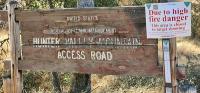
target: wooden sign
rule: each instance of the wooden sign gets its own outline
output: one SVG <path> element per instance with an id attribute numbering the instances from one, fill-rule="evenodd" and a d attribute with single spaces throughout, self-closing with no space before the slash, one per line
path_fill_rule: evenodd
<path id="1" fill-rule="evenodd" d="M 0 20 L 3 21 L 8 21 L 8 15 L 7 11 L 0 11 Z"/>
<path id="2" fill-rule="evenodd" d="M 8 15 L 7 11 L 0 11 L 0 28 L 3 29 L 1 28 L 5 29 L 8 29 Z"/>
<path id="3" fill-rule="evenodd" d="M 157 40 L 147 40 L 146 36 L 145 13 L 144 7 L 123 7 L 119 8 L 97 8 L 75 9 L 49 10 L 39 10 L 35 11 L 23 10 L 16 10 L 16 20 L 20 22 L 21 27 L 22 45 L 22 50 L 23 60 L 19 62 L 19 69 L 24 70 L 40 70 L 62 72 L 94 73 L 101 74 L 116 74 L 149 75 L 158 75 L 162 74 L 162 70 L 157 66 L 158 58 L 158 51 Z"/>

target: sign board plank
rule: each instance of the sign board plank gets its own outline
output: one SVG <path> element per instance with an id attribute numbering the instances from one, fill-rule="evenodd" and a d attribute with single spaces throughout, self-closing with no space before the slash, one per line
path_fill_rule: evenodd
<path id="1" fill-rule="evenodd" d="M 7 11 L 0 11 L 0 20 L 3 21 L 8 21 L 8 15 Z"/>
<path id="2" fill-rule="evenodd" d="M 53 20 L 59 22 L 59 21 L 64 22 L 70 22 L 71 24 L 73 23 L 82 22 L 101 21 L 101 22 L 105 20 L 109 21 L 112 20 L 121 20 L 120 18 L 124 17 L 122 16 L 127 16 L 129 20 L 130 19 L 135 20 L 134 23 L 136 22 L 139 23 L 145 23 L 145 11 L 144 7 L 117 7 L 113 8 L 109 7 L 110 8 L 103 7 L 101 8 L 79 8 L 81 9 L 73 8 L 61 9 L 43 10 L 31 10 L 33 11 L 27 10 L 17 10 L 15 11 L 17 16 L 16 15 L 16 20 L 25 21 L 34 21 L 49 20 Z M 98 16 L 99 20 L 95 20 L 95 16 Z M 70 20 L 71 19 L 73 20 Z"/>
<path id="3" fill-rule="evenodd" d="M 0 11 L 0 28 L 7 29 L 8 29 L 8 15 L 7 11 Z M 1 30 L 0 29 L 0 31 L 1 31 Z"/>
<path id="4" fill-rule="evenodd" d="M 106 74 L 124 74 L 145 75 L 157 75 L 161 74 L 161 69 L 157 67 L 157 65 L 155 61 L 155 57 L 157 52 L 156 50 L 156 46 L 143 46 L 142 48 L 134 49 L 117 49 L 109 48 L 103 49 L 89 48 L 79 49 L 81 48 L 75 49 L 77 48 L 70 49 L 66 48 L 50 49 L 49 48 L 43 49 L 38 49 L 30 47 L 25 46 L 24 48 L 23 46 L 24 53 L 23 51 L 24 58 L 20 64 L 20 69 L 25 70 L 30 70 L 28 69 L 35 70 L 55 71 L 68 72 L 91 73 Z M 69 52 L 68 53 L 68 59 L 64 57 L 62 59 L 58 60 L 57 55 L 58 51 L 61 51 L 65 53 Z M 85 56 L 85 59 L 79 59 L 78 55 L 79 51 L 83 51 Z M 91 56 L 93 52 L 94 52 L 98 53 L 94 56 Z M 106 58 L 101 59 L 102 55 L 106 55 Z M 97 56 L 99 52 L 99 54 L 102 53 L 101 57 Z M 108 53 L 112 53 L 111 55 Z M 155 54 L 150 54 L 153 53 Z M 66 55 L 67 58 L 67 53 Z"/>
<path id="5" fill-rule="evenodd" d="M 144 7 L 123 7 L 119 8 L 97 8 L 75 9 L 51 10 L 41 10 L 37 11 L 21 10 L 16 10 L 16 20 L 20 21 L 22 33 L 22 48 L 23 60 L 19 64 L 19 69 L 26 70 L 39 70 L 69 72 L 88 73 L 111 74 L 117 74 L 152 75 L 158 75 L 162 74 L 162 70 L 157 66 L 158 58 L 158 51 L 157 40 L 148 40 L 146 36 Z"/>

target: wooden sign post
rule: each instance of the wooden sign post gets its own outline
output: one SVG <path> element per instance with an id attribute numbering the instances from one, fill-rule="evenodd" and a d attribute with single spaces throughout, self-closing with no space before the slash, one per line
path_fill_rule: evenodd
<path id="1" fill-rule="evenodd" d="M 177 86 L 176 71 L 177 73 L 176 64 L 176 39 L 163 39 L 163 53 L 164 63 L 163 67 L 165 84 L 165 93 L 177 93 Z"/>
<path id="2" fill-rule="evenodd" d="M 172 38 L 170 39 L 164 39 L 162 40 L 163 44 L 162 43 L 163 48 L 163 52 L 164 64 L 163 69 L 164 67 L 163 72 L 164 70 L 165 89 L 165 93 L 178 93 L 178 85 L 176 73 L 177 71 L 177 62 L 176 57 L 177 59 L 176 44 L 176 38 Z M 166 0 L 169 2 L 174 2 L 178 0 L 176 0 Z M 162 3 L 162 0 L 161 1 Z"/>
<path id="3" fill-rule="evenodd" d="M 175 58 L 172 62 L 171 58 L 172 60 L 172 57 L 176 57 L 176 54 L 175 55 L 173 54 L 171 56 L 172 51 L 174 53 L 177 53 L 173 51 L 176 51 L 176 42 L 175 40 L 177 39 L 170 39 L 172 40 L 173 40 L 173 43 L 169 41 L 171 40 L 169 39 L 163 39 L 162 42 L 163 62 L 164 62 L 163 67 L 164 84 L 164 93 L 178 93 L 176 92 L 177 88 L 177 84 L 173 84 L 176 86 L 173 86 L 172 82 L 176 82 L 176 75 L 175 77 L 176 73 L 175 75 L 176 71 L 175 73 L 176 69 L 176 63 Z M 162 3 L 162 0 L 161 1 Z M 171 50 L 172 49 L 174 50 Z"/>
<path id="4" fill-rule="evenodd" d="M 164 64 L 164 72 L 165 88 L 165 93 L 178 93 L 178 84 L 176 75 L 177 69 L 177 62 L 176 57 L 177 59 L 176 44 L 176 38 L 171 38 L 173 39 L 164 39 L 162 40 L 163 44 L 163 48 Z M 168 2 L 175 2 L 178 0 L 168 0 Z M 180 3 L 180 0 L 179 1 Z"/>
<path id="5" fill-rule="evenodd" d="M 18 68 L 19 66 L 18 64 L 21 52 L 20 51 L 20 34 L 19 25 L 15 20 L 15 8 L 17 8 L 18 2 L 14 0 L 10 0 L 8 6 L 8 15 L 9 31 L 10 46 L 11 54 L 11 79 L 13 86 L 13 93 L 21 93 L 22 91 L 22 86 L 21 73 L 20 73 Z"/>

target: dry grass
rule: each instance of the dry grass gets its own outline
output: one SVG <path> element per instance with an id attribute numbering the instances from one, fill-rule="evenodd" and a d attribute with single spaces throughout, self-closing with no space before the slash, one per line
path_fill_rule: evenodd
<path id="1" fill-rule="evenodd" d="M 5 59 L 8 58 L 9 58 L 8 54 L 9 56 L 8 51 L 9 45 L 8 47 L 8 42 L 6 42 L 1 46 L 0 47 L 0 62 Z M 4 41 L 3 40 L 8 38 L 8 32 L 4 30 L 0 30 L 0 41 Z M 3 51 L 2 52 L 2 50 L 3 50 Z"/>
<path id="2" fill-rule="evenodd" d="M 200 42 L 196 40 L 184 39 L 178 39 L 177 42 L 177 48 L 178 64 L 181 65 L 187 65 L 189 63 L 200 64 Z"/>
<path id="3" fill-rule="evenodd" d="M 8 58 L 9 58 L 9 52 L 8 47 L 9 49 L 8 42 L 6 42 L 1 46 L 0 47 L 0 71 L 4 70 L 3 69 L 3 65 L 2 61 Z M 0 30 L 0 41 L 4 41 L 3 40 L 8 38 L 8 32 L 4 30 Z"/>
<path id="4" fill-rule="evenodd" d="M 104 76 L 100 75 L 92 75 L 92 93 L 160 93 L 162 92 L 162 88 L 160 87 L 158 87 L 150 88 L 146 86 L 142 87 L 137 87 L 123 88 L 121 85 L 115 84 L 119 81 L 117 81 L 119 77 L 120 76 L 108 75 Z"/>
<path id="5" fill-rule="evenodd" d="M 179 57 L 181 55 L 188 56 L 192 55 L 196 55 L 200 54 L 200 45 L 199 47 L 198 41 L 186 39 L 180 39 L 182 40 L 178 40 L 177 45 L 177 50 Z"/>
<path id="6" fill-rule="evenodd" d="M 0 30 L 0 40 L 4 40 L 3 39 L 8 37 L 8 32 L 4 30 Z"/>
<path id="7" fill-rule="evenodd" d="M 118 77 L 116 76 L 102 76 L 100 77 L 96 75 L 93 75 L 93 81 L 92 79 L 93 86 L 92 84 L 93 93 L 125 93 L 160 93 L 164 90 L 162 90 L 162 86 L 153 88 L 143 87 L 135 88 L 137 87 L 132 87 L 128 89 L 119 88 L 114 86 L 114 88 L 110 88 L 116 81 Z M 200 54 L 200 44 L 198 44 L 198 41 L 194 40 L 187 39 L 183 38 L 185 39 L 177 39 L 177 48 L 178 58 L 180 62 L 178 63 L 183 63 L 187 64 L 188 60 L 186 57 L 187 56 L 197 55 Z M 159 60 L 162 61 L 162 43 L 163 42 L 159 41 Z"/>
<path id="8" fill-rule="evenodd" d="M 177 39 L 177 50 L 178 56 L 180 56 L 184 55 L 185 56 L 196 55 L 200 54 L 200 41 L 188 39 L 184 38 L 185 39 L 181 38 L 183 39 Z M 161 51 L 162 53 L 162 42 L 160 39 L 158 45 L 158 49 L 160 56 L 159 54 L 160 58 L 162 55 Z"/>

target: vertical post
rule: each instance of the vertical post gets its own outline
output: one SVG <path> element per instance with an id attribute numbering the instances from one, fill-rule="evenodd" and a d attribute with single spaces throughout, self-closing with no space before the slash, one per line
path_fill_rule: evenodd
<path id="1" fill-rule="evenodd" d="M 178 84 L 176 76 L 177 69 L 176 64 L 177 66 L 176 57 L 176 38 L 171 38 L 173 39 L 163 39 L 163 50 L 164 50 L 163 52 L 164 56 L 163 54 L 164 58 L 164 71 L 165 83 L 166 81 L 165 86 L 165 93 L 178 93 Z M 177 2 L 183 1 L 185 0 L 159 0 L 162 2 L 174 2 L 178 1 Z M 169 43 L 169 46 L 167 44 L 166 47 L 168 46 L 169 48 L 169 51 L 165 51 L 164 49 L 165 47 L 165 43 Z M 170 62 L 169 62 L 167 57 L 165 56 L 169 54 L 166 53 L 169 52 L 170 56 L 169 58 Z M 171 78 L 171 82 L 165 80 L 168 80 L 169 76 L 169 74 Z M 169 67 L 170 65 L 170 71 L 169 69 L 168 65 Z M 171 74 L 168 73 L 171 72 Z"/>
<path id="2" fill-rule="evenodd" d="M 177 87 L 176 72 L 177 68 L 176 70 L 176 39 L 174 38 L 172 39 L 165 39 L 161 40 L 163 41 L 163 54 L 164 64 L 163 69 L 164 73 L 165 87 L 165 93 L 177 93 Z"/>
<path id="3" fill-rule="evenodd" d="M 162 40 L 163 52 L 163 60 L 164 64 L 163 67 L 164 83 L 164 93 L 178 93 L 177 85 L 178 87 L 178 85 L 176 77 L 177 68 L 176 67 L 177 62 L 176 61 L 176 38 L 171 38 L 173 39 L 164 39 Z M 157 2 L 167 2 L 174 1 L 176 0 L 154 0 Z"/>
<path id="4" fill-rule="evenodd" d="M 79 73 L 72 75 L 74 76 L 72 84 L 72 88 L 70 92 L 71 93 L 91 93 L 91 75 L 89 74 L 77 74 Z M 77 0 L 77 8 L 83 8 L 90 7 L 94 7 L 94 1 L 92 0 Z"/>
<path id="5" fill-rule="evenodd" d="M 178 87 L 177 76 L 176 78 L 177 74 L 176 76 L 177 68 L 177 60 L 176 59 L 177 55 L 175 54 L 177 54 L 176 49 L 176 38 L 169 39 L 170 41 L 169 40 L 170 44 L 170 58 L 171 72 L 172 84 L 172 88 L 173 92 L 171 93 L 178 93 Z"/>
<path id="6" fill-rule="evenodd" d="M 4 75 L 3 78 L 3 92 L 6 93 L 13 93 L 12 90 L 13 86 L 12 88 L 11 76 L 10 78 L 10 72 L 8 75 Z"/>
<path id="7" fill-rule="evenodd" d="M 165 39 L 161 40 L 163 41 L 163 48 L 164 64 L 164 72 L 165 88 L 165 93 L 178 93 L 178 84 L 176 75 L 177 69 L 176 64 L 177 66 L 176 57 L 176 38 L 172 38 L 170 39 Z M 172 2 L 177 0 L 167 0 L 167 2 Z M 163 1 L 165 0 L 160 0 Z"/>
<path id="8" fill-rule="evenodd" d="M 7 0 L 9 1 L 8 4 L 8 15 L 9 31 L 10 46 L 11 56 L 11 82 L 13 86 L 12 91 L 14 93 L 20 93 L 22 92 L 22 88 L 21 81 L 22 81 L 20 71 L 18 69 L 18 61 L 20 57 L 20 48 L 19 48 L 20 46 L 19 25 L 15 20 L 15 13 L 14 11 L 16 7 L 17 9 L 18 2 L 14 0 Z"/>

